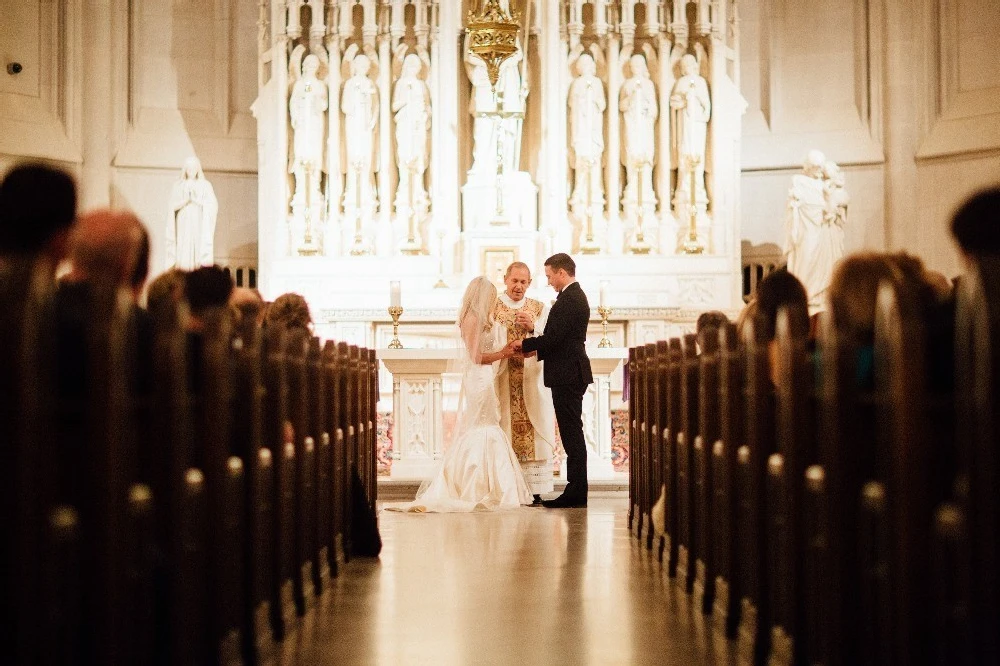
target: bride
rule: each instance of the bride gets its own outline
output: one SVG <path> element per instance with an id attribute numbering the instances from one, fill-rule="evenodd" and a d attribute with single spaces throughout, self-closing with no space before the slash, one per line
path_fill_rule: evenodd
<path id="1" fill-rule="evenodd" d="M 464 346 L 462 356 L 464 368 L 459 403 L 458 421 L 453 442 L 444 455 L 441 465 L 431 479 L 422 485 L 414 502 L 390 508 L 397 511 L 424 512 L 470 512 L 514 508 L 533 501 L 522 474 L 520 465 L 509 440 L 500 426 L 499 404 L 494 381 L 494 362 L 511 357 L 515 352 L 498 344 L 491 313 L 497 297 L 497 289 L 487 278 L 481 276 L 473 279 L 466 289 L 457 320 Z"/>

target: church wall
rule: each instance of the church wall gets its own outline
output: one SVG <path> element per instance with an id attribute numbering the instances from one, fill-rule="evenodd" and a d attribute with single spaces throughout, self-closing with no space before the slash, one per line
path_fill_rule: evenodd
<path id="1" fill-rule="evenodd" d="M 1000 30 L 1000 4 L 987 0 L 814 0 L 806 4 L 789 0 L 747 0 L 742 3 L 742 88 L 749 104 L 744 123 L 743 166 L 743 237 L 755 244 L 782 243 L 785 200 L 791 176 L 797 173 L 808 149 L 818 148 L 844 168 L 851 199 L 846 248 L 903 249 L 921 256 L 933 268 L 951 275 L 961 270 L 948 230 L 949 217 L 957 205 L 975 189 L 1000 182 L 1000 58 L 991 41 Z"/>
<path id="2" fill-rule="evenodd" d="M 1000 28 L 1000 3 L 984 0 L 745 0 L 739 3 L 741 22 L 741 88 L 750 106 L 744 118 L 742 236 L 755 244 L 782 242 L 785 199 L 790 179 L 811 147 L 844 166 L 851 198 L 847 248 L 907 248 L 950 275 L 960 268 L 946 227 L 955 206 L 974 189 L 1000 180 L 1000 54 L 992 44 Z M 256 93 L 257 3 L 240 0 L 101 0 L 84 4 L 73 0 L 0 0 L 0 43 L 4 44 L 5 63 L 20 62 L 24 70 L 15 76 L 0 69 L 0 171 L 23 157 L 47 158 L 66 166 L 79 176 L 84 206 L 112 204 L 133 206 L 152 228 L 155 269 L 159 267 L 166 197 L 185 157 L 197 154 L 221 202 L 215 248 L 220 261 L 252 261 L 257 254 L 256 131 L 249 109 Z M 467 92 L 460 95 L 460 133 L 468 133 Z M 532 104 L 541 101 L 541 72 L 532 71 Z M 533 154 L 541 137 L 526 128 L 525 154 Z M 465 71 L 458 71 L 457 85 L 467 86 Z"/>
<path id="3" fill-rule="evenodd" d="M 152 271 L 163 270 L 162 236 L 167 217 L 167 197 L 186 157 L 198 156 L 220 202 L 216 236 L 216 256 L 221 263 L 257 263 L 256 125 L 249 111 L 257 89 L 256 41 L 257 7 L 246 0 L 107 0 L 83 3 L 72 0 L 0 0 L 0 41 L 4 46 L 5 63 L 19 61 L 24 69 L 16 76 L 0 71 L 0 171 L 25 157 L 53 160 L 79 177 L 81 206 L 127 206 L 137 211 L 152 235 Z"/>

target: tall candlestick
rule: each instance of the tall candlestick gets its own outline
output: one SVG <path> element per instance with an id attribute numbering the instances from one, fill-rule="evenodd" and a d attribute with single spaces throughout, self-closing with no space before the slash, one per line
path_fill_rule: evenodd
<path id="1" fill-rule="evenodd" d="M 390 281 L 390 307 L 401 307 L 401 286 L 399 281 Z"/>

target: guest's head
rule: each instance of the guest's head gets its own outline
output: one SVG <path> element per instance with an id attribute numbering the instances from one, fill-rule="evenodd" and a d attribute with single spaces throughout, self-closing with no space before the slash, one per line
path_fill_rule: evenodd
<path id="1" fill-rule="evenodd" d="M 77 194 L 74 180 L 67 172 L 42 164 L 22 164 L 8 172 L 0 185 L 0 256 L 28 256 L 45 258 L 53 268 L 66 256 L 68 236 L 76 216 Z"/>
<path id="2" fill-rule="evenodd" d="M 951 232 L 963 255 L 971 261 L 985 256 L 1000 256 L 1000 188 L 991 188 L 979 192 L 966 201 L 952 217 Z"/>
<path id="3" fill-rule="evenodd" d="M 148 268 L 148 237 L 141 222 L 133 212 L 122 210 L 98 209 L 82 215 L 78 220 L 70 237 L 69 254 L 71 269 L 66 279 L 79 282 L 99 280 L 133 289 L 137 273 L 143 276 L 139 286 L 139 292 Z M 145 268 L 139 265 L 144 239 L 146 244 Z"/>
<path id="4" fill-rule="evenodd" d="M 504 278 L 505 292 L 513 301 L 519 301 L 524 297 L 525 293 L 531 282 L 531 277 L 530 270 L 527 264 L 523 262 L 517 261 L 510 264 L 507 269 Z"/>
<path id="5" fill-rule="evenodd" d="M 576 265 L 573 259 L 566 253 L 559 253 L 549 257 L 544 263 L 545 273 L 549 283 L 556 291 L 560 291 L 575 280 Z"/>
<path id="6" fill-rule="evenodd" d="M 204 315 L 214 309 L 227 307 L 229 299 L 234 287 L 231 277 L 218 265 L 200 267 L 186 274 L 184 294 L 191 310 L 191 322 L 190 327 L 194 330 L 200 330 Z"/>
<path id="7" fill-rule="evenodd" d="M 491 323 L 493 307 L 497 297 L 497 291 L 492 282 L 482 275 L 472 279 L 465 290 L 456 323 L 461 327 L 467 316 L 472 316 L 484 326 Z"/>
<path id="8" fill-rule="evenodd" d="M 755 297 L 757 311 L 754 322 L 756 334 L 759 340 L 770 341 L 775 338 L 777 317 L 782 308 L 787 310 L 792 336 L 808 337 L 809 327 L 808 298 L 804 286 L 794 275 L 784 269 L 779 269 L 766 276 L 758 285 Z"/>
<path id="9" fill-rule="evenodd" d="M 151 313 L 162 312 L 165 307 L 175 306 L 184 299 L 186 276 L 186 271 L 178 268 L 172 268 L 158 276 L 150 283 L 147 292 L 147 308 Z"/>
<path id="10" fill-rule="evenodd" d="M 860 345 L 869 345 L 873 342 L 876 305 L 879 287 L 884 281 L 899 286 L 903 281 L 903 272 L 887 253 L 864 252 L 848 256 L 838 264 L 832 275 L 828 296 L 833 323 L 844 338 Z"/>
<path id="11" fill-rule="evenodd" d="M 702 331 L 708 328 L 713 328 L 717 329 L 730 321 L 724 312 L 716 310 L 712 310 L 701 313 L 698 317 L 696 323 L 696 334 L 701 335 Z"/>
<path id="12" fill-rule="evenodd" d="M 286 293 L 277 297 L 267 310 L 266 319 L 266 326 L 271 327 L 282 328 L 287 331 L 303 330 L 311 334 L 312 319 L 307 301 L 303 296 L 295 293 Z"/>

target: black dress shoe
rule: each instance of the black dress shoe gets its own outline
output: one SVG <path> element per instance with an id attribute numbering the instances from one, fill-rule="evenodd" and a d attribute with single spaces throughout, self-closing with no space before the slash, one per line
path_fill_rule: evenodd
<path id="1" fill-rule="evenodd" d="M 538 507 L 543 506 L 543 501 L 538 493 L 533 495 L 533 500 L 530 506 L 534 507 Z"/>
<path id="2" fill-rule="evenodd" d="M 585 508 L 587 505 L 587 498 L 580 498 L 568 497 L 563 495 L 551 500 L 543 500 L 542 505 L 546 508 Z"/>

